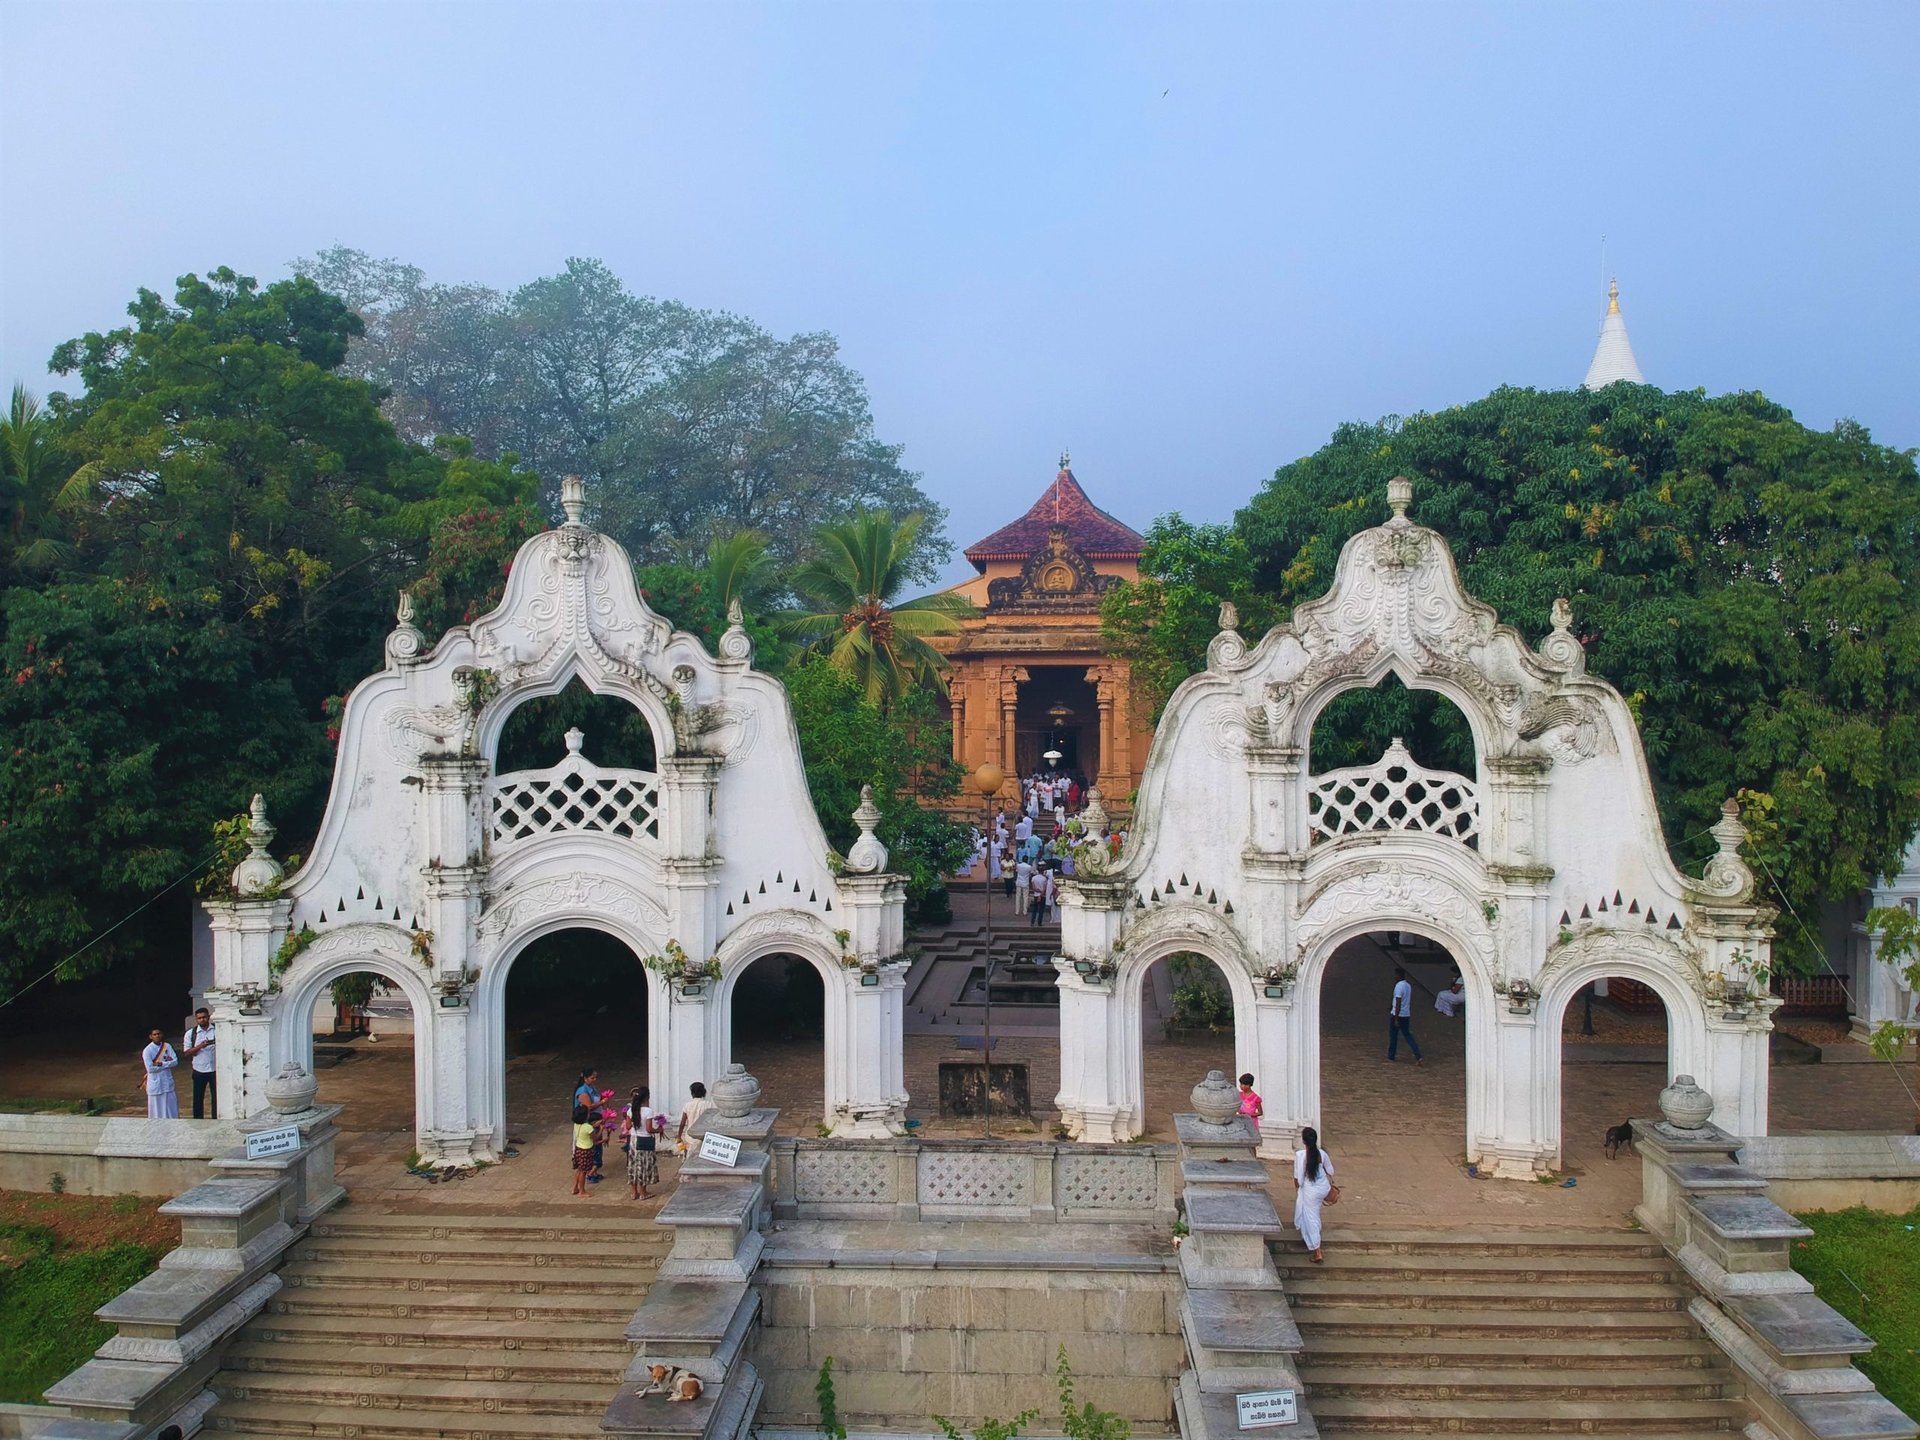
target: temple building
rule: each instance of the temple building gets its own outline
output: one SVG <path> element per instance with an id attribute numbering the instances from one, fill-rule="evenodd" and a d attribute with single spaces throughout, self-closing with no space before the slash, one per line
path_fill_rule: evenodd
<path id="1" fill-rule="evenodd" d="M 1105 651 L 1099 621 L 1100 598 L 1118 582 L 1137 578 L 1144 537 L 1093 504 L 1062 456 L 1058 475 L 1024 515 L 967 548 L 964 553 L 979 574 L 952 589 L 975 603 L 981 613 L 963 623 L 961 633 L 934 640 L 950 662 L 948 691 L 956 761 L 969 769 L 991 760 L 1013 777 L 1052 767 L 1099 785 L 1110 806 L 1123 808 L 1141 776 L 1153 731 L 1133 720 L 1128 666 Z"/>

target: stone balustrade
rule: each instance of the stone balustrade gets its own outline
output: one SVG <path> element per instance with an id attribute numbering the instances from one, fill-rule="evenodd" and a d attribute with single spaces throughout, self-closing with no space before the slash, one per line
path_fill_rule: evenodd
<path id="1" fill-rule="evenodd" d="M 953 1140 L 872 1142 L 782 1138 L 774 1141 L 774 1213 L 782 1219 L 959 1220 L 1017 1220 L 1025 1222 L 1172 1223 L 1180 1184 L 1178 1151 L 1171 1146 Z"/>

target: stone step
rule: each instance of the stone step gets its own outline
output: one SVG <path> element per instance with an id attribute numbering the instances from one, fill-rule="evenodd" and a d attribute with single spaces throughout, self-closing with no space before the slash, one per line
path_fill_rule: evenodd
<path id="1" fill-rule="evenodd" d="M 1427 1368 L 1413 1371 L 1390 1365 L 1338 1365 L 1322 1363 L 1317 1359 L 1299 1366 L 1317 1409 L 1322 1399 L 1351 1397 L 1400 1402 L 1432 1400 L 1550 1402 L 1556 1410 L 1562 1401 L 1610 1401 L 1628 1392 L 1638 1401 L 1689 1401 L 1725 1399 L 1734 1378 L 1729 1370 L 1648 1368 L 1635 1371 L 1628 1390 L 1618 1370 L 1553 1370 L 1537 1368 Z"/>
<path id="2" fill-rule="evenodd" d="M 401 1236 L 331 1237 L 303 1241 L 293 1253 L 292 1260 L 329 1263 L 365 1261 L 405 1269 L 459 1265 L 497 1267 L 514 1271 L 537 1268 L 576 1268 L 584 1264 L 611 1270 L 654 1270 L 666 1254 L 671 1240 L 648 1237 L 637 1243 L 593 1239 L 589 1251 L 582 1236 L 559 1242 L 524 1242 L 417 1239 Z"/>
<path id="3" fill-rule="evenodd" d="M 397 1274 L 394 1266 L 364 1259 L 297 1259 L 284 1266 L 280 1273 L 287 1290 L 374 1290 L 425 1293 L 520 1295 L 559 1294 L 630 1297 L 636 1305 L 652 1275 L 652 1268 L 584 1268 L 576 1255 L 572 1266 L 524 1267 L 505 1274 L 502 1267 L 451 1263 L 419 1267 L 414 1273 Z"/>
<path id="4" fill-rule="evenodd" d="M 1642 1400 L 1627 1397 L 1629 1390 L 1607 1399 L 1556 1402 L 1547 1418 L 1538 1402 L 1435 1400 L 1379 1400 L 1312 1396 L 1314 1420 L 1327 1433 L 1457 1433 L 1479 1436 L 1597 1434 L 1696 1436 L 1731 1432 L 1745 1424 L 1745 1407 L 1735 1400 Z"/>
<path id="5" fill-rule="evenodd" d="M 626 1357 L 629 1352 L 619 1330 L 631 1316 L 627 1306 L 609 1307 L 599 1312 L 564 1312 L 579 1319 L 491 1319 L 446 1315 L 441 1306 L 431 1305 L 405 1317 L 331 1313 L 268 1313 L 254 1320 L 243 1333 L 247 1339 L 299 1345 L 358 1345 L 394 1347 L 455 1345 L 479 1354 L 603 1351 Z"/>
<path id="6" fill-rule="evenodd" d="M 1497 1312 L 1506 1333 L 1455 1333 L 1466 1326 L 1425 1327 L 1441 1333 L 1377 1335 L 1359 1333 L 1345 1325 L 1327 1325 L 1316 1311 L 1312 1343 L 1312 1361 L 1326 1365 L 1387 1364 L 1401 1373 L 1430 1368 L 1532 1368 L 1560 1370 L 1711 1368 L 1724 1364 L 1724 1356 L 1705 1338 L 1633 1338 L 1606 1333 L 1595 1326 L 1569 1338 L 1544 1338 L 1529 1320 L 1515 1324 L 1512 1312 Z M 1678 1337 L 1686 1331 L 1677 1323 L 1670 1332 Z M 1512 1345 L 1511 1340 L 1525 1338 L 1525 1346 Z"/>
<path id="7" fill-rule="evenodd" d="M 1409 1253 L 1434 1256 L 1462 1252 L 1484 1255 L 1626 1253 L 1657 1259 L 1666 1253 L 1658 1241 L 1642 1232 L 1613 1230 L 1573 1231 L 1485 1231 L 1462 1229 L 1354 1229 L 1328 1228 L 1322 1233 L 1325 1248 L 1344 1253 Z"/>
<path id="8" fill-rule="evenodd" d="M 490 1382 L 515 1385 L 548 1383 L 577 1386 L 596 1393 L 621 1374 L 631 1357 L 627 1346 L 617 1343 L 578 1344 L 566 1350 L 508 1348 L 467 1343 L 464 1337 L 444 1337 L 437 1346 L 420 1339 L 390 1343 L 342 1343 L 334 1339 L 287 1341 L 261 1336 L 249 1328 L 246 1338 L 230 1347 L 222 1368 L 248 1375 L 292 1375 L 376 1378 L 382 1376 L 406 1377 L 418 1381 Z"/>
<path id="9" fill-rule="evenodd" d="M 1688 1287 L 1669 1283 L 1597 1283 L 1556 1284 L 1536 1281 L 1522 1287 L 1493 1281 L 1475 1282 L 1422 1278 L 1410 1281 L 1349 1278 L 1316 1273 L 1287 1277 L 1285 1290 L 1297 1311 L 1329 1303 L 1353 1308 L 1370 1306 L 1409 1309 L 1462 1307 L 1555 1313 L 1645 1311 L 1683 1311 L 1693 1293 Z M 1303 1313 L 1296 1317 L 1304 1327 L 1309 1318 Z"/>
<path id="10" fill-rule="evenodd" d="M 1408 1341 L 1450 1337 L 1479 1342 L 1553 1340 L 1598 1344 L 1626 1340 L 1700 1341 L 1699 1326 L 1684 1308 L 1613 1313 L 1606 1310 L 1561 1312 L 1544 1324 L 1538 1311 L 1509 1308 L 1471 1308 L 1439 1304 L 1396 1312 L 1392 1305 L 1352 1304 L 1333 1298 L 1305 1304 L 1297 1294 L 1290 1294 L 1296 1318 L 1307 1338 L 1309 1354 L 1324 1336 L 1345 1343 L 1356 1336 Z"/>
<path id="11" fill-rule="evenodd" d="M 621 1214 L 547 1216 L 396 1213 L 364 1210 L 350 1206 L 319 1218 L 309 1230 L 309 1236 L 371 1238 L 408 1234 L 430 1239 L 475 1240 L 572 1241 L 584 1236 L 614 1237 L 655 1235 L 670 1239 L 670 1233 L 651 1218 Z"/>
<path id="12" fill-rule="evenodd" d="M 293 1406 L 271 1400 L 222 1399 L 207 1420 L 210 1430 L 232 1437 L 320 1437 L 324 1440 L 438 1440 L 438 1436 L 464 1440 L 602 1440 L 598 1414 L 559 1416 L 501 1412 L 461 1416 L 456 1423 L 431 1413 L 390 1411 L 349 1405 Z"/>
<path id="13" fill-rule="evenodd" d="M 465 1415 L 575 1417 L 598 1421 L 620 1380 L 617 1370 L 604 1375 L 597 1384 L 449 1381 L 426 1384 L 414 1377 L 393 1375 L 362 1377 L 238 1373 L 224 1370 L 216 1376 L 212 1388 L 226 1401 L 266 1402 L 303 1410 L 352 1407 L 365 1414 L 377 1411 L 416 1413 L 445 1424 Z"/>
<path id="14" fill-rule="evenodd" d="M 511 1292 L 463 1294 L 356 1288 L 303 1287 L 296 1289 L 283 1288 L 270 1302 L 269 1313 L 275 1317 L 285 1316 L 346 1318 L 363 1317 L 369 1320 L 418 1320 L 513 1323 L 543 1328 L 558 1323 L 601 1324 L 619 1333 L 644 1297 L 600 1297 L 603 1303 L 586 1305 L 562 1288 L 547 1296 Z"/>
<path id="15" fill-rule="evenodd" d="M 1465 1281 L 1497 1279 L 1514 1283 L 1677 1283 L 1682 1273 L 1669 1259 L 1599 1253 L 1588 1256 L 1492 1256 L 1481 1254 L 1420 1255 L 1334 1252 L 1320 1265 L 1298 1253 L 1275 1258 L 1282 1276 L 1372 1279 L 1458 1278 Z"/>

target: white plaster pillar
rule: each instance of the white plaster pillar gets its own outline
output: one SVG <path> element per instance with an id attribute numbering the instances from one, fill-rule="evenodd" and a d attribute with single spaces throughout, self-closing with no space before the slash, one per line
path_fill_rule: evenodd
<path id="1" fill-rule="evenodd" d="M 725 760 L 703 755 L 670 756 L 661 762 L 661 844 L 663 853 L 665 898 L 670 936 L 678 941 L 696 965 L 713 956 L 718 942 L 718 926 L 725 899 L 718 892 L 719 861 L 714 838 L 718 783 Z M 686 1098 L 677 1094 L 676 1104 Z"/>
<path id="2" fill-rule="evenodd" d="M 1319 1125 L 1318 1117 L 1307 1108 L 1311 1089 L 1309 1067 L 1317 1065 L 1318 1025 L 1309 1025 L 1292 989 L 1283 998 L 1267 998 L 1258 977 L 1254 978 L 1253 1031 L 1250 1041 L 1237 1039 L 1237 1051 L 1253 1050 L 1251 1064 L 1264 1104 L 1264 1115 L 1258 1123 L 1261 1139 L 1257 1153 L 1266 1158 L 1290 1158 L 1297 1147 L 1302 1127 Z"/>
<path id="3" fill-rule="evenodd" d="M 653 1107 L 675 1118 L 690 1099 L 690 1086 L 695 1080 L 711 1087 L 725 1070 L 721 1058 L 726 1052 L 726 1037 L 720 1033 L 718 1006 L 712 1003 L 718 982 L 702 980 L 697 996 L 687 996 L 679 983 L 667 983 L 650 996 L 650 1050 L 649 1078 Z"/>
<path id="4" fill-rule="evenodd" d="M 1307 849 L 1309 823 L 1301 771 L 1302 751 L 1297 747 L 1269 746 L 1249 746 L 1246 752 L 1250 802 L 1248 849 L 1269 856 L 1303 854 Z"/>
<path id="5" fill-rule="evenodd" d="M 1119 1000 L 1120 977 L 1094 982 L 1076 972 L 1074 961 L 1063 957 L 1054 963 L 1059 975 L 1061 1088 L 1054 1101 L 1072 1138 L 1090 1143 L 1114 1143 L 1130 1140 L 1140 1133 L 1143 1102 L 1140 1092 L 1140 1038 L 1138 1016 Z"/>
<path id="6" fill-rule="evenodd" d="M 215 1097 L 218 1115 L 224 1119 L 243 1120 L 268 1108 L 264 1087 L 275 1067 L 299 1056 L 276 1054 L 273 1047 L 274 1013 L 282 997 L 268 994 L 272 957 L 286 931 L 291 901 L 255 898 L 204 902 L 213 938 L 214 982 L 206 997 L 217 1037 Z"/>
<path id="7" fill-rule="evenodd" d="M 1705 1025 L 1706 1062 L 1689 1072 L 1715 1099 L 1712 1123 L 1738 1136 L 1763 1136 L 1769 1133 L 1770 1022 L 1758 1016 L 1741 1016 L 1728 1020 L 1721 1006 L 1710 1002 Z"/>
<path id="8" fill-rule="evenodd" d="M 874 970 L 841 970 L 830 1001 L 840 1008 L 841 1025 L 827 1029 L 829 1038 L 838 1041 L 828 1059 L 828 1117 L 835 1137 L 884 1139 L 904 1134 L 907 1097 L 904 1080 L 903 1035 L 905 965 L 893 964 Z"/>
<path id="9" fill-rule="evenodd" d="M 1475 1018 L 1483 1007 L 1467 1007 L 1469 1158 L 1489 1169 L 1496 1178 L 1529 1179 L 1544 1170 L 1553 1158 L 1554 1144 L 1548 1132 L 1557 1129 L 1557 1118 L 1549 1122 L 1547 1110 L 1557 1111 L 1560 1097 L 1547 1082 L 1545 1045 L 1559 1043 L 1558 1033 L 1544 1034 L 1537 1003 L 1518 1015 L 1504 997 L 1496 997 L 1492 1015 Z"/>

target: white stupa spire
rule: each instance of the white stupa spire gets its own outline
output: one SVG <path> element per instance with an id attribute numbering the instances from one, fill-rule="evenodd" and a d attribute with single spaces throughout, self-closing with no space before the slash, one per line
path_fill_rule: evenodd
<path id="1" fill-rule="evenodd" d="M 1646 383 L 1633 354 L 1618 300 L 1617 278 L 1609 282 L 1608 305 L 1593 358 L 1583 383 L 1584 389 L 1597 390 L 1617 381 L 1626 381 L 1637 384 Z"/>

